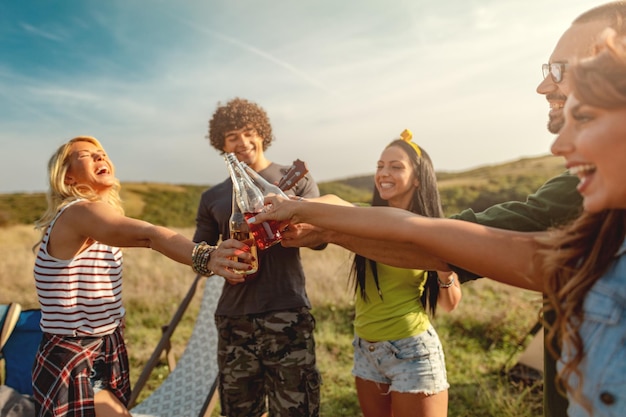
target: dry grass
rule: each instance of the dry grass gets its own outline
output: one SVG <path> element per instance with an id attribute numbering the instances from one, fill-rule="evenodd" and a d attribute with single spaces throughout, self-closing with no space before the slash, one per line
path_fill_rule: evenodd
<path id="1" fill-rule="evenodd" d="M 515 351 L 518 340 L 534 324 L 540 303 L 540 295 L 484 279 L 464 285 L 464 298 L 458 309 L 451 314 L 439 314 L 434 321 L 445 349 L 451 388 L 450 413 L 457 416 L 496 415 L 488 411 L 467 414 L 469 409 L 514 409 L 500 414 L 509 417 L 525 417 L 540 413 L 541 396 L 536 394 L 529 399 L 498 381 L 497 373 Z M 343 416 L 357 416 L 358 406 L 351 376 L 351 333 L 352 291 L 347 284 L 351 258 L 350 252 L 330 244 L 324 251 L 301 250 L 307 280 L 307 289 L 318 323 L 318 362 L 325 379 L 322 396 L 324 415 Z M 192 282 L 194 275 L 188 266 L 178 264 L 153 251 L 142 249 L 124 249 L 124 302 L 128 312 L 126 336 L 130 355 L 132 384 L 136 380 L 160 337 L 160 327 L 169 321 Z M 34 258 L 31 248 L 39 237 L 30 225 L 0 228 L 0 288 L 0 303 L 19 301 L 25 309 L 38 307 L 32 273 Z M 179 357 L 191 332 L 201 297 L 196 297 L 172 340 L 175 356 Z M 144 399 L 168 374 L 164 365 L 156 369 L 139 399 Z M 185 236 L 192 236 L 193 228 L 177 229 Z"/>
<path id="2" fill-rule="evenodd" d="M 2 256 L 0 263 L 0 302 L 4 304 L 13 301 L 21 303 L 24 308 L 38 308 L 38 304 L 32 272 L 35 256 L 32 251 L 33 245 L 37 243 L 39 236 L 32 226 L 28 226 L 21 225 L 7 228 L 0 228 L 0 252 Z"/>
<path id="3" fill-rule="evenodd" d="M 301 250 L 302 261 L 307 278 L 307 292 L 313 306 L 325 306 L 330 305 L 341 306 L 352 305 L 352 296 L 353 292 L 349 287 L 347 279 L 352 263 L 352 253 L 336 245 L 328 245 L 327 248 L 321 251 L 316 251 L 306 248 Z"/>
<path id="4" fill-rule="evenodd" d="M 126 303 L 133 304 L 140 300 L 148 299 L 168 303 L 175 302 L 181 299 L 188 288 L 194 275 L 188 266 L 178 264 L 156 252 L 140 248 L 126 248 L 124 252 L 124 299 Z M 18 301 L 26 308 L 34 308 L 38 306 L 32 274 L 32 269 L 35 256 L 31 249 L 40 236 L 31 226 L 19 225 L 0 229 L 0 252 L 2 256 L 0 263 L 0 303 Z M 346 279 L 351 263 L 351 253 L 335 245 L 330 245 L 327 249 L 320 251 L 301 249 L 302 260 L 308 277 L 307 290 L 313 304 L 319 305 L 334 304 L 344 305 L 350 302 L 351 292 L 347 286 Z M 181 228 L 176 231 L 190 238 L 193 233 L 193 228 Z"/>
<path id="5" fill-rule="evenodd" d="M 129 349 L 132 356 L 131 361 L 138 364 L 145 362 L 156 344 L 160 326 L 166 324 L 172 316 L 191 285 L 194 275 L 188 266 L 176 263 L 156 252 L 141 248 L 126 248 L 124 252 L 124 303 L 129 313 L 127 334 L 133 342 Z M 11 302 L 19 302 L 24 309 L 38 308 L 38 304 L 32 272 L 35 256 L 31 249 L 40 236 L 31 226 L 20 225 L 0 229 L 0 252 L 2 256 L 0 263 L 0 304 Z M 346 278 L 351 261 L 349 252 L 337 246 L 331 245 L 324 251 L 302 250 L 302 258 L 308 278 L 307 290 L 313 305 L 348 305 L 351 301 L 351 292 L 347 289 Z M 174 342 L 176 355 L 182 353 L 184 342 L 192 330 L 186 326 L 181 326 L 181 331 L 176 333 Z M 200 297 L 196 297 L 189 310 L 187 321 L 191 324 L 199 306 Z M 186 237 L 192 237 L 193 228 L 175 229 Z"/>
<path id="6" fill-rule="evenodd" d="M 133 381 L 138 377 L 142 364 L 146 362 L 158 341 L 161 326 L 167 324 L 188 290 L 195 275 L 188 266 L 176 263 L 156 252 L 142 248 L 126 248 L 124 252 L 124 304 L 128 312 L 126 333 L 132 369 L 131 374 Z M 19 302 L 24 309 L 39 307 L 32 272 L 35 256 L 31 249 L 40 236 L 31 226 L 19 225 L 0 229 L 0 252 L 3 256 L 0 262 L 0 304 Z M 337 246 L 331 245 L 324 251 L 302 250 L 302 259 L 309 278 L 307 290 L 313 305 L 348 305 L 351 301 L 351 292 L 347 289 L 346 278 L 351 261 L 349 252 Z M 195 297 L 183 322 L 174 335 L 172 343 L 175 356 L 179 357 L 191 332 L 201 297 Z M 188 237 L 192 236 L 193 228 L 174 229 Z"/>

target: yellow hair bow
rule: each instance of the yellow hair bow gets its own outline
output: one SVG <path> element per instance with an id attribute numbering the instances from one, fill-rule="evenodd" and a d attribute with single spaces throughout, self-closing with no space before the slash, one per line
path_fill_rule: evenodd
<path id="1" fill-rule="evenodd" d="M 412 133 L 409 129 L 405 129 L 400 135 L 400 138 L 411 146 L 416 151 L 417 155 L 421 158 L 422 154 L 421 150 L 418 145 L 413 142 L 412 141 Z"/>

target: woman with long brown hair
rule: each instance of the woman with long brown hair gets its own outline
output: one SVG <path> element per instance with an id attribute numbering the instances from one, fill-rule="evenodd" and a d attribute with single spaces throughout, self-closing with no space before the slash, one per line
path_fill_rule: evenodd
<path id="1" fill-rule="evenodd" d="M 428 314 L 434 315 L 438 306 L 449 312 L 456 308 L 461 299 L 461 288 L 455 273 L 397 268 L 355 254 L 352 273 L 355 285 L 354 354 L 353 373 L 363 417 L 401 417 L 420 416 L 447 417 L 448 403 L 448 384 L 443 346 Z M 375 184 L 372 205 L 394 207 L 429 217 L 444 217 L 433 165 L 427 151 L 415 143 L 409 130 L 405 130 L 399 139 L 394 140 L 384 148 L 377 163 L 374 179 Z"/>
<path id="2" fill-rule="evenodd" d="M 556 337 L 563 350 L 559 360 L 559 379 L 570 400 L 569 417 L 626 415 L 626 245 L 626 54 L 626 39 L 612 32 L 607 35 L 599 53 L 595 57 L 569 65 L 573 91 L 565 105 L 565 124 L 552 147 L 553 153 L 564 157 L 568 169 L 581 179 L 577 189 L 583 197 L 584 214 L 567 227 L 540 233 L 525 233 L 496 229 L 456 220 L 427 218 L 393 208 L 384 207 L 345 207 L 319 203 L 271 199 L 272 207 L 268 213 L 257 216 L 257 222 L 272 219 L 311 224 L 318 227 L 364 238 L 404 242 L 416 245 L 415 258 L 427 269 L 442 269 L 449 263 L 499 281 L 544 292 L 549 301 L 545 308 L 555 311 L 557 317 L 547 339 Z"/>

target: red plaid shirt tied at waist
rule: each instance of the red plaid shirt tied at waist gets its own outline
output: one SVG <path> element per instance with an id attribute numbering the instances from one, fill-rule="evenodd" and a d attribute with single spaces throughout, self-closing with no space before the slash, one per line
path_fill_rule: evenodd
<path id="1" fill-rule="evenodd" d="M 96 337 L 65 337 L 45 333 L 38 352 L 33 370 L 33 390 L 39 417 L 95 417 L 94 394 L 90 379 L 94 363 L 99 360 L 104 362 L 106 388 L 112 392 L 124 405 L 128 404 L 130 396 L 129 364 L 121 327 L 118 327 L 113 334 Z"/>

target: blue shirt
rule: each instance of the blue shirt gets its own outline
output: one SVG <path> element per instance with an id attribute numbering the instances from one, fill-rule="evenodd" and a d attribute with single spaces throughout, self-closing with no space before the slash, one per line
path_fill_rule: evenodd
<path id="1" fill-rule="evenodd" d="M 583 378 L 582 393 L 591 404 L 594 417 L 626 417 L 626 318 L 624 314 L 626 303 L 626 239 L 616 254 L 616 259 L 603 276 L 595 283 L 586 296 L 583 305 L 584 318 L 579 331 L 584 347 L 584 357 L 579 367 Z M 589 417 L 588 412 L 575 400 L 570 396 L 569 400 L 568 417 Z M 570 377 L 571 386 L 576 386 L 576 377 Z M 566 360 L 565 353 L 569 349 L 562 349 Z"/>

